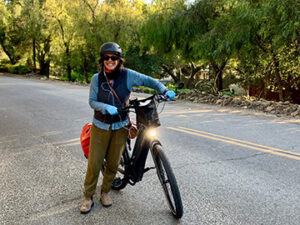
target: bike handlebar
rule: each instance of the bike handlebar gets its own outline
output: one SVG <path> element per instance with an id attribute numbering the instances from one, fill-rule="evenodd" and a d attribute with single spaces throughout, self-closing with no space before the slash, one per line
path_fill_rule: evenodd
<path id="1" fill-rule="evenodd" d="M 155 94 L 151 96 L 143 99 L 135 99 L 129 100 L 129 105 L 125 107 L 121 108 L 123 109 L 118 109 L 118 112 L 129 112 L 130 109 L 134 109 L 142 105 L 140 104 L 143 103 L 149 100 L 155 99 L 154 100 L 159 103 L 167 101 L 169 101 L 168 97 L 164 95 L 161 95 Z M 174 101 L 176 100 L 171 99 Z"/>

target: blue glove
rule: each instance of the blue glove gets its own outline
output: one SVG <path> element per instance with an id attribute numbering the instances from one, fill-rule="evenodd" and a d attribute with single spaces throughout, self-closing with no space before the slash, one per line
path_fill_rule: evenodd
<path id="1" fill-rule="evenodd" d="M 168 99 L 169 100 L 174 98 L 175 96 L 175 92 L 171 90 L 170 90 L 165 93 L 167 94 L 165 94 Z"/>
<path id="2" fill-rule="evenodd" d="M 114 115 L 118 114 L 118 111 L 116 107 L 111 105 L 107 105 L 105 108 L 105 109 L 110 115 Z"/>

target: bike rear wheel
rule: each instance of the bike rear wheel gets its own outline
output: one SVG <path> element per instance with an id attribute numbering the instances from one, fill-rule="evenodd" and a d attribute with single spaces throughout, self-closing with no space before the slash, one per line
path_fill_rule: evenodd
<path id="1" fill-rule="evenodd" d="M 178 186 L 174 174 L 170 165 L 164 153 L 161 145 L 159 144 L 155 144 L 152 150 L 152 154 L 157 173 L 159 179 L 166 197 L 169 207 L 170 208 L 173 215 L 178 219 L 182 217 L 183 213 L 183 208 L 180 194 Z"/>

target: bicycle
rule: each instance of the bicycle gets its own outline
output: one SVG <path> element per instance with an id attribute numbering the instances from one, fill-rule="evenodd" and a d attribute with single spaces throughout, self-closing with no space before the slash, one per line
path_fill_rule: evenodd
<path id="1" fill-rule="evenodd" d="M 121 176 L 114 179 L 112 186 L 112 190 L 120 190 L 126 187 L 128 184 L 133 185 L 142 180 L 144 173 L 155 168 L 160 182 L 162 186 L 170 209 L 174 217 L 178 219 L 183 216 L 183 209 L 181 197 L 175 176 L 168 160 L 163 150 L 162 144 L 160 142 L 155 136 L 155 132 L 154 128 L 160 126 L 160 123 L 157 111 L 157 104 L 167 100 L 165 96 L 161 95 L 152 95 L 152 96 L 141 100 L 135 99 L 129 101 L 129 105 L 121 110 L 119 111 L 135 112 L 136 116 L 138 132 L 133 150 L 132 151 L 130 138 L 127 139 L 127 143 L 121 158 L 118 172 Z M 145 168 L 146 161 L 149 150 L 150 150 L 154 163 L 155 167 L 149 167 Z M 101 170 L 103 174 L 105 166 L 105 161 Z M 130 110 L 134 108 L 134 111 Z"/>

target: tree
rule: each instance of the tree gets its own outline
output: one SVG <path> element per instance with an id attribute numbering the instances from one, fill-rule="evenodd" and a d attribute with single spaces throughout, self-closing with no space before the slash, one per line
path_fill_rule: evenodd
<path id="1" fill-rule="evenodd" d="M 11 64 L 16 64 L 21 57 L 22 53 L 22 50 L 24 50 L 24 41 L 23 28 L 20 24 L 21 17 L 20 14 L 20 5 L 11 1 L 1 1 L 0 6 L 0 44 L 3 50 L 10 60 Z"/>
<path id="2" fill-rule="evenodd" d="M 227 12 L 230 7 L 230 2 L 225 5 L 226 1 L 216 1 L 205 0 L 201 1 L 198 1 L 193 5 L 184 4 L 184 1 L 175 1 L 174 7 L 170 8 L 166 8 L 160 11 L 156 11 L 152 17 L 148 21 L 143 30 L 144 32 L 146 44 L 151 44 L 158 52 L 162 52 L 166 55 L 173 57 L 177 55 L 187 64 L 193 65 L 196 63 L 201 65 L 204 64 L 210 64 L 214 72 L 214 77 L 217 88 L 219 90 L 223 89 L 222 78 L 222 74 L 227 62 L 232 54 L 231 50 L 226 45 L 226 41 L 222 38 L 227 29 L 223 24 L 218 23 L 217 19 L 223 16 Z M 191 73 L 191 79 L 195 74 Z"/>
<path id="3" fill-rule="evenodd" d="M 63 56 L 60 60 L 62 64 L 66 67 L 68 80 L 71 81 L 71 73 L 72 69 L 71 64 L 71 58 L 72 44 L 74 36 L 75 30 L 74 25 L 76 18 L 72 17 L 75 11 L 79 8 L 79 4 L 78 0 L 76 1 L 71 1 L 69 0 L 65 1 L 51 0 L 47 0 L 44 6 L 46 15 L 53 19 L 50 23 L 50 29 L 53 33 L 58 31 L 60 38 L 56 40 L 56 44 L 62 44 L 64 49 Z"/>
<path id="4" fill-rule="evenodd" d="M 22 19 L 23 17 L 22 24 L 24 28 L 24 36 L 26 39 L 26 41 L 31 41 L 32 47 L 32 51 L 33 69 L 35 73 L 36 71 L 36 48 L 39 44 L 40 38 L 41 40 L 42 25 L 43 17 L 42 19 L 41 5 L 42 1 L 36 0 L 24 0 L 21 2 L 20 0 L 20 3 L 22 7 L 21 14 Z"/>
<path id="5" fill-rule="evenodd" d="M 299 60 L 299 55 L 295 54 L 299 49 L 299 5 L 294 1 L 280 1 L 276 0 L 250 1 L 244 1 L 240 2 L 233 11 L 230 23 L 231 30 L 227 34 L 231 41 L 231 45 L 236 49 L 236 55 L 240 62 L 240 71 L 244 69 L 244 75 L 248 73 L 247 77 L 252 77 L 258 74 L 263 74 L 261 78 L 264 82 L 264 96 L 267 98 L 268 90 L 272 90 L 278 94 L 280 100 L 284 100 L 285 96 L 284 91 L 289 89 L 291 85 L 292 77 L 295 76 L 296 80 L 299 79 L 299 67 L 295 66 Z M 255 69 L 249 70 L 249 66 Z M 252 71 L 250 76 L 249 71 Z"/>
<path id="6" fill-rule="evenodd" d="M 74 25 L 76 32 L 74 37 L 74 41 L 76 41 L 76 45 L 74 47 L 72 59 L 73 64 L 76 71 L 83 73 L 85 82 L 89 84 L 89 80 L 88 71 L 96 71 L 97 65 L 98 52 L 102 38 L 101 32 L 99 29 L 102 25 L 98 23 L 100 12 L 100 7 L 97 0 L 80 0 L 81 7 L 81 11 L 74 11 L 74 15 L 77 19 Z"/>

